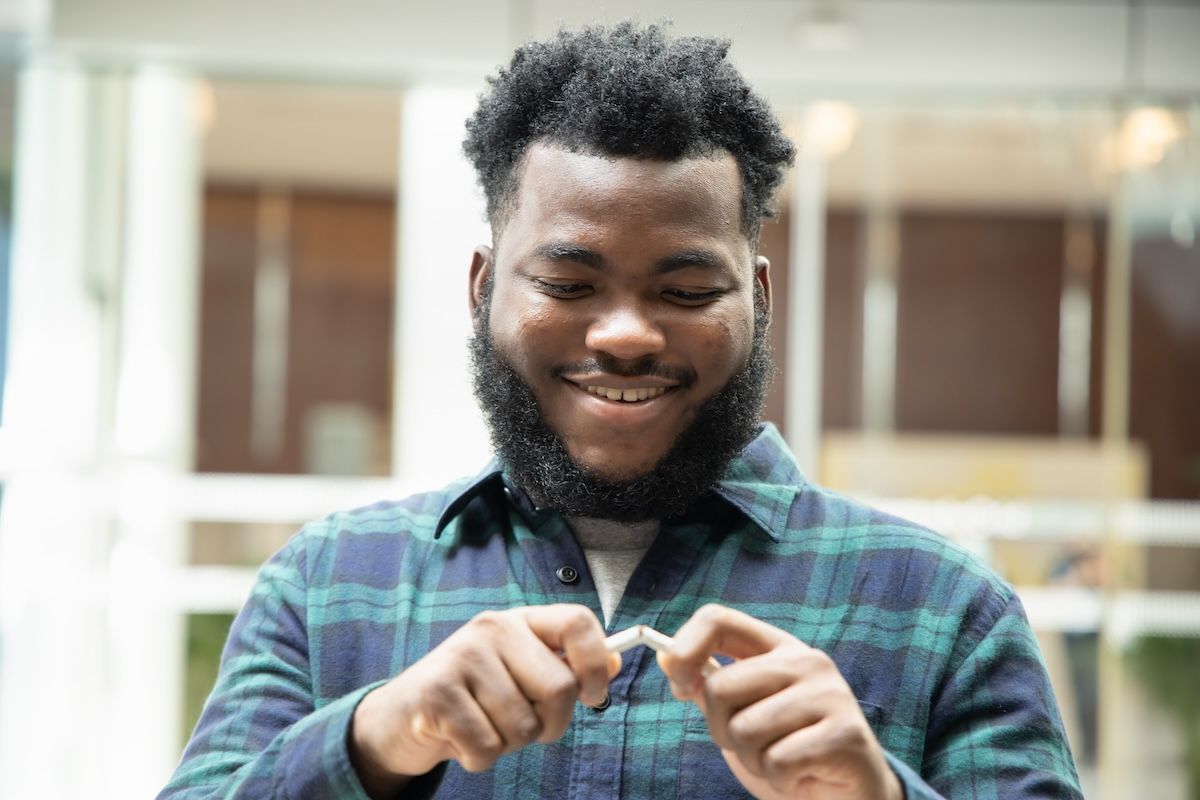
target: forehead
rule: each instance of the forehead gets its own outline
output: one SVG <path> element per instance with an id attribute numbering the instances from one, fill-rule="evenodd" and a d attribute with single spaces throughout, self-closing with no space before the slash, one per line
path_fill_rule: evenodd
<path id="1" fill-rule="evenodd" d="M 718 151 L 712 155 L 685 158 L 673 161 L 610 156 L 572 151 L 549 143 L 536 143 L 527 150 L 519 170 L 513 205 L 506 216 L 505 229 L 544 225 L 564 226 L 637 222 L 663 230 L 702 232 L 709 236 L 744 238 L 741 223 L 741 176 L 735 159 L 728 152 Z"/>

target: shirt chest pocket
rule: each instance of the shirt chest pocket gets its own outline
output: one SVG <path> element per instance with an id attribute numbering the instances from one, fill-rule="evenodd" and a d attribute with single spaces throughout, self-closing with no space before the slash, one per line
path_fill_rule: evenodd
<path id="1" fill-rule="evenodd" d="M 712 740 L 709 734 L 706 720 L 698 707 L 689 703 L 685 715 L 681 745 L 676 798 L 680 800 L 705 800 L 709 798 L 753 800 L 753 796 L 740 783 L 730 770 L 720 750 Z M 859 701 L 860 708 L 874 730 L 884 710 L 880 707 Z"/>
<path id="2" fill-rule="evenodd" d="M 685 717 L 683 734 L 680 746 L 680 758 L 676 797 L 680 800 L 704 800 L 711 798 L 753 800 L 753 796 L 743 787 L 730 770 L 717 746 L 710 737 L 706 720 L 698 707 L 689 703 Z"/>

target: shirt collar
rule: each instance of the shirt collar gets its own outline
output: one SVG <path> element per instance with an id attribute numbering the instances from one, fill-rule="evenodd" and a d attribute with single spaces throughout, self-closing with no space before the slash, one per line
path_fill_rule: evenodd
<path id="1" fill-rule="evenodd" d="M 758 526 L 766 536 L 775 542 L 780 541 L 795 499 L 807 483 L 792 454 L 774 424 L 768 422 L 761 425 L 758 436 L 732 461 L 723 478 L 714 489 L 715 494 L 739 510 Z"/>
<path id="2" fill-rule="evenodd" d="M 461 487 L 456 494 L 452 493 L 450 502 L 440 514 L 434 530 L 434 538 L 439 538 L 445 527 L 456 517 L 475 499 L 486 492 L 486 490 L 503 480 L 503 473 L 499 461 L 494 456 L 483 469 Z"/>
<path id="3" fill-rule="evenodd" d="M 743 513 L 772 541 L 780 540 L 795 498 L 807 482 L 777 429 L 772 423 L 763 423 L 755 439 L 732 461 L 723 478 L 713 490 L 716 495 Z M 463 484 L 439 516 L 434 532 L 435 537 L 475 499 L 490 490 L 502 490 L 509 502 L 526 512 L 536 510 L 523 491 L 507 478 L 498 459 L 493 457 L 484 469 Z"/>

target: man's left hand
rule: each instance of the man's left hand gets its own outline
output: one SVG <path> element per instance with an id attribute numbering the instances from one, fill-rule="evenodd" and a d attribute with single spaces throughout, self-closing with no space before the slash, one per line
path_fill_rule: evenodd
<path id="1" fill-rule="evenodd" d="M 670 651 L 659 654 L 659 662 L 670 681 L 676 698 L 695 701 L 704 713 L 712 736 L 738 780 L 759 800 L 900 800 L 904 793 L 852 691 L 829 656 L 781 630 L 738 611 L 716 605 L 706 605 L 677 631 Z M 720 653 L 738 660 L 704 678 L 701 670 L 709 656 Z"/>

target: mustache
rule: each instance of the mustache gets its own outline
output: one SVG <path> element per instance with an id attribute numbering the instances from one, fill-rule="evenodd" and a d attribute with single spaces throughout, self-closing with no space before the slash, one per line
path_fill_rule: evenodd
<path id="1" fill-rule="evenodd" d="M 590 373 L 605 373 L 627 378 L 650 377 L 668 380 L 678 383 L 681 388 L 691 388 L 699 378 L 692 368 L 675 366 L 658 362 L 652 356 L 632 361 L 625 361 L 603 353 L 571 364 L 558 365 L 551 370 L 552 376 L 559 378 L 567 374 Z"/>

